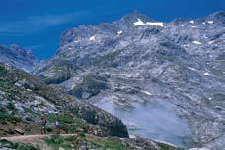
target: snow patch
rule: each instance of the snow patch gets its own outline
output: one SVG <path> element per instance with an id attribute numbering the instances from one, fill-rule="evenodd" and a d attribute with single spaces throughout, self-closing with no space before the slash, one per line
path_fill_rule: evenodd
<path id="1" fill-rule="evenodd" d="M 204 38 L 209 38 L 205 35 L 204 33 Z"/>
<path id="2" fill-rule="evenodd" d="M 27 91 L 32 92 L 32 90 L 31 89 L 27 89 Z"/>
<path id="3" fill-rule="evenodd" d="M 152 94 L 150 92 L 146 91 L 141 91 L 144 93 L 150 96 L 152 96 Z"/>
<path id="4" fill-rule="evenodd" d="M 194 24 L 194 21 L 192 20 L 188 22 L 191 24 Z"/>
<path id="5" fill-rule="evenodd" d="M 95 37 L 96 36 L 93 36 L 89 38 L 89 40 L 94 41 L 96 40 Z"/>
<path id="6" fill-rule="evenodd" d="M 204 73 L 205 76 L 209 76 L 210 74 L 206 72 L 207 73 Z"/>
<path id="7" fill-rule="evenodd" d="M 195 26 L 191 26 L 189 27 L 196 28 L 196 26 Z"/>
<path id="8" fill-rule="evenodd" d="M 211 21 L 206 22 L 209 24 L 213 24 L 215 22 Z"/>
<path id="9" fill-rule="evenodd" d="M 134 139 L 136 139 L 136 136 L 134 135 L 129 135 L 129 138 Z"/>
<path id="10" fill-rule="evenodd" d="M 199 45 L 203 44 L 202 43 L 198 41 L 193 41 L 192 43 Z"/>
<path id="11" fill-rule="evenodd" d="M 159 22 L 148 22 L 144 23 L 141 19 L 138 19 L 138 21 L 134 23 L 134 26 L 147 26 L 145 25 L 150 26 L 159 26 L 163 27 L 165 25 L 163 23 Z"/>
<path id="12" fill-rule="evenodd" d="M 146 25 L 146 23 L 145 25 L 141 19 L 138 19 L 138 21 L 134 23 L 134 26 L 137 26 Z"/>
<path id="13" fill-rule="evenodd" d="M 147 22 L 147 25 L 154 26 L 159 26 L 163 27 L 164 26 L 163 23 L 159 22 Z"/>
<path id="14" fill-rule="evenodd" d="M 193 71 L 197 71 L 195 68 L 189 67 L 188 68 Z"/>
<path id="15" fill-rule="evenodd" d="M 119 35 L 123 33 L 123 31 L 118 31 L 117 34 Z"/>
<path id="16" fill-rule="evenodd" d="M 209 40 L 208 44 L 212 44 L 216 41 L 214 40 L 210 41 Z"/>
<path id="17" fill-rule="evenodd" d="M 205 22 L 201 23 L 204 25 L 205 25 Z"/>

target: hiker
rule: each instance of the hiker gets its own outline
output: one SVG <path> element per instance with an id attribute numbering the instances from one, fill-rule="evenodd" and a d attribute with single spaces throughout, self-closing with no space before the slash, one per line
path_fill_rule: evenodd
<path id="1" fill-rule="evenodd" d="M 55 127 L 58 134 L 60 134 L 60 122 L 58 118 L 58 116 L 55 122 Z M 57 114 L 56 114 L 57 116 L 59 115 Z"/>
<path id="2" fill-rule="evenodd" d="M 41 120 L 41 126 L 42 124 L 41 130 L 41 134 L 46 134 L 46 130 L 47 120 L 45 117 L 42 117 Z"/>

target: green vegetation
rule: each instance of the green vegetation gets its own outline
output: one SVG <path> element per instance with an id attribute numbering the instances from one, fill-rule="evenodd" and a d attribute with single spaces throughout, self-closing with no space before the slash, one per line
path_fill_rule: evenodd
<path id="1" fill-rule="evenodd" d="M 0 66 L 0 75 L 4 74 L 4 72 L 5 74 L 7 70 L 4 68 L 6 67 Z"/>
<path id="2" fill-rule="evenodd" d="M 20 143 L 15 143 L 5 140 L 0 140 L 0 147 L 10 148 L 10 149 L 25 150 L 41 150 L 37 147 L 35 147 L 31 145 L 28 145 Z"/>
<path id="3" fill-rule="evenodd" d="M 9 110 L 15 110 L 16 109 L 13 103 L 10 102 L 7 107 Z"/>
<path id="4" fill-rule="evenodd" d="M 77 136 L 64 137 L 60 135 L 53 135 L 49 138 L 46 138 L 45 141 L 47 144 L 48 145 L 52 147 L 53 149 L 58 150 L 59 148 L 63 148 L 68 150 L 80 148 L 78 147 L 81 146 L 83 142 L 86 143 L 86 146 L 94 148 L 100 148 L 104 150 L 108 149 L 111 150 L 127 150 L 127 148 L 123 145 L 117 139 L 109 138 L 100 138 L 93 136 L 82 134 L 75 135 Z"/>
<path id="5" fill-rule="evenodd" d="M 63 136 L 59 135 L 53 135 L 49 138 L 46 138 L 44 139 L 48 146 L 52 147 L 53 149 L 58 150 L 59 148 L 63 148 L 67 150 L 75 149 L 77 145 L 72 144 L 72 142 L 75 142 L 71 140 L 74 138 L 69 137 L 71 138 L 64 138 Z"/>
<path id="6" fill-rule="evenodd" d="M 16 122 L 20 122 L 21 120 L 21 119 L 12 114 L 10 114 L 6 112 L 5 112 L 2 110 L 0 110 L 0 121 L 2 121 L 3 120 L 13 122 L 11 121 Z"/>
<path id="7" fill-rule="evenodd" d="M 0 79 L 0 87 L 7 87 L 8 83 L 8 82 L 5 81 Z"/>
<path id="8" fill-rule="evenodd" d="M 61 114 L 57 116 L 53 114 L 49 114 L 47 119 L 50 123 L 54 123 L 57 119 L 59 120 L 61 125 L 61 129 L 67 133 L 73 133 L 77 132 L 78 129 L 86 129 L 87 127 L 87 126 L 84 121 L 83 121 L 75 116 L 71 114 Z"/>
<path id="9" fill-rule="evenodd" d="M 88 136 L 85 138 L 85 142 L 86 141 L 90 144 L 88 145 L 92 145 L 96 147 L 97 148 L 103 148 L 104 150 L 108 149 L 113 150 L 128 150 L 128 148 L 121 143 L 118 139 L 110 138 L 100 138 L 93 136 Z"/>
<path id="10" fill-rule="evenodd" d="M 163 150 L 172 150 L 170 149 L 172 148 L 167 145 L 162 143 L 158 143 L 158 146 Z"/>
<path id="11" fill-rule="evenodd" d="M 108 138 L 110 139 L 107 139 L 102 141 L 101 140 L 99 144 L 98 141 L 96 144 L 102 145 L 105 149 L 118 150 L 127 150 L 127 148 L 118 141 L 119 140 Z"/>

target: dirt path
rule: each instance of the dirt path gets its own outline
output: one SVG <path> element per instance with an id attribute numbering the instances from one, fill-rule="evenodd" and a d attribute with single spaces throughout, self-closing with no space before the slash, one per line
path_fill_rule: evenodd
<path id="1" fill-rule="evenodd" d="M 0 140 L 5 139 L 9 141 L 21 143 L 34 145 L 34 146 L 38 145 L 41 150 L 51 150 L 53 149 L 48 146 L 47 145 L 44 141 L 43 138 L 50 136 L 52 135 L 50 134 L 47 135 L 26 135 L 20 136 L 4 137 L 0 137 Z M 76 135 L 74 134 L 60 134 L 65 137 Z"/>

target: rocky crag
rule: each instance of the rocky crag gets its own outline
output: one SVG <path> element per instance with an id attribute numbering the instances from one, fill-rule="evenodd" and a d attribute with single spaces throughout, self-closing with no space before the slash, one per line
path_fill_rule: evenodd
<path id="1" fill-rule="evenodd" d="M 0 62 L 3 63 L 13 66 L 18 67 L 16 68 L 21 69 L 27 72 L 32 72 L 34 68 L 37 64 L 37 58 L 32 54 L 31 50 L 25 49 L 20 47 L 16 45 L 4 46 L 6 45 L 0 45 Z"/>
<path id="2" fill-rule="evenodd" d="M 62 34 L 60 46 L 56 54 L 52 59 L 43 62 L 38 65 L 33 73 L 42 79 L 45 83 L 62 88 L 68 93 L 84 101 L 88 101 L 112 113 L 123 120 L 128 126 L 130 132 L 139 134 L 146 133 L 144 136 L 150 137 L 171 142 L 175 144 L 179 144 L 187 148 L 198 147 L 206 147 L 215 150 L 223 150 L 225 141 L 225 58 L 225 12 L 217 12 L 201 19 L 192 19 L 190 20 L 178 19 L 168 23 L 163 23 L 155 21 L 137 12 L 125 16 L 119 20 L 110 24 L 108 23 L 97 25 L 80 26 L 67 30 Z"/>

